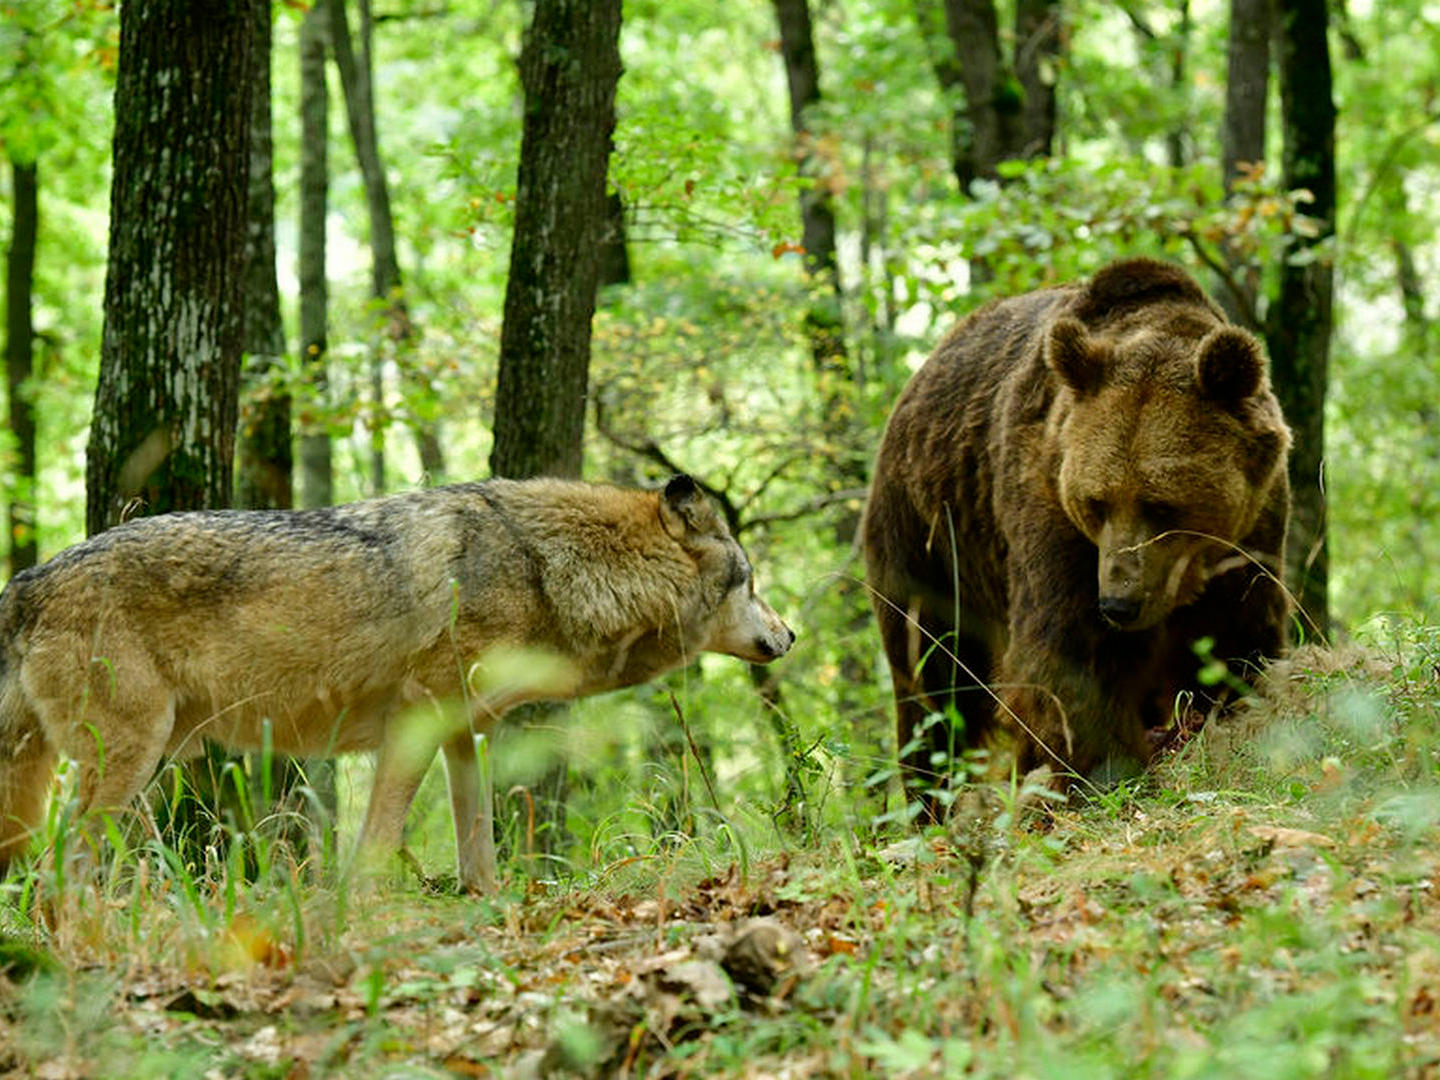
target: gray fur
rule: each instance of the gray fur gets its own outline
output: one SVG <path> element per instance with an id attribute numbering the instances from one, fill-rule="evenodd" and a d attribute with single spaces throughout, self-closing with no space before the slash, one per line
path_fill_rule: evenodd
<path id="1" fill-rule="evenodd" d="M 707 650 L 764 663 L 786 653 L 795 636 L 754 591 L 744 554 L 689 478 L 677 477 L 661 493 L 546 479 L 461 484 L 305 511 L 198 511 L 136 520 L 105 532 L 14 578 L 0 595 L 0 869 L 24 848 L 42 813 L 54 761 L 61 752 L 78 762 L 83 809 L 120 810 L 148 783 L 162 756 L 197 753 L 204 737 L 234 749 L 258 748 L 268 719 L 276 751 L 300 754 L 379 750 L 376 779 L 361 839 L 363 847 L 398 848 L 405 813 L 437 747 L 447 756 L 462 884 L 485 891 L 495 886 L 489 794 L 480 792 L 472 739 L 521 700 L 579 697 L 649 680 Z M 469 723 L 429 733 L 396 722 L 416 707 L 465 705 Z"/>

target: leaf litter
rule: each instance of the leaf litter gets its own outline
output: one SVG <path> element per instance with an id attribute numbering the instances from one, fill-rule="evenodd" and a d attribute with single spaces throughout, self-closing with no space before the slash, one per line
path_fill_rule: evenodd
<path id="1" fill-rule="evenodd" d="M 997 1076 L 1440 1076 L 1440 853 L 1434 815 L 1409 812 L 1410 802 L 1437 797 L 1433 745 L 1384 774 L 1327 745 L 1245 784 L 1202 755 L 1226 744 L 1223 734 L 1180 751 L 1144 788 L 1026 814 L 1002 788 L 965 795 L 950 827 L 911 837 L 857 828 L 808 851 L 785 852 L 685 881 L 680 868 L 631 891 L 538 889 L 505 903 L 387 891 L 328 927 L 325 903 L 307 905 L 303 934 L 240 915 L 200 947 L 151 927 L 156 946 L 94 939 L 0 969 L 0 1075 L 57 1077 L 161 1074 L 303 1078 L 364 1073 L 437 1076 Z M 1313 725 L 1325 706 L 1312 700 L 1287 721 Z M 1252 717 L 1244 747 L 1264 741 Z"/>

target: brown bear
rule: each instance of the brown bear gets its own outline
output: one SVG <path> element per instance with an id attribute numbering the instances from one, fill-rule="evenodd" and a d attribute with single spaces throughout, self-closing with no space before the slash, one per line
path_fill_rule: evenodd
<path id="1" fill-rule="evenodd" d="M 1265 355 L 1255 337 L 1232 324 L 1185 271 L 1158 260 L 1132 259 L 1105 266 L 1092 279 L 989 303 L 949 332 L 900 396 L 881 442 L 863 527 L 868 578 L 894 686 L 902 764 L 910 791 L 936 787 L 960 752 L 982 744 L 998 726 L 1015 731 L 1020 769 L 1047 764 L 1059 773 L 1099 779 L 1135 773 L 1150 757 L 1148 730 L 1163 725 L 1184 690 L 1206 707 L 1218 691 L 1200 685 L 1200 639 L 1241 678 L 1282 649 L 1288 614 L 1287 596 L 1279 581 L 1290 502 L 1286 466 L 1290 435 L 1270 386 Z"/>

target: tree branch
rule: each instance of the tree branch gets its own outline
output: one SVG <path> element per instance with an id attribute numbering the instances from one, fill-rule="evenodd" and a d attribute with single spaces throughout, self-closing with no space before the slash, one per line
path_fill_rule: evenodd
<path id="1" fill-rule="evenodd" d="M 1208 249 L 1195 231 L 1187 227 L 1180 232 L 1180 236 L 1187 241 L 1197 256 L 1221 281 L 1232 298 L 1247 328 L 1254 332 L 1263 334 L 1263 328 L 1258 317 L 1258 313 L 1242 285 L 1234 276 L 1230 267 L 1219 259 Z"/>

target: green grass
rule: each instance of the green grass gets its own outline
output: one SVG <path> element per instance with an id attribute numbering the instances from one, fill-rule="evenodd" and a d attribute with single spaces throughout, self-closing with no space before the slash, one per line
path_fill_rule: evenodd
<path id="1" fill-rule="evenodd" d="M 337 886 L 332 853 L 297 866 L 276 842 L 246 879 L 238 845 L 195 874 L 152 839 L 124 841 L 87 884 L 63 878 L 44 860 L 6 882 L 0 897 L 0 1071 L 105 1076 L 598 1075 L 1102 1077 L 1418 1077 L 1434 1075 L 1440 1061 L 1440 640 L 1434 630 L 1377 626 L 1365 651 L 1303 651 L 1272 672 L 1269 690 L 1232 720 L 1211 726 L 1143 781 L 1088 800 L 1024 811 L 1004 788 L 960 803 L 986 812 L 914 840 L 900 825 L 875 827 L 875 793 L 832 787 L 799 829 L 777 827 L 774 806 L 736 778 L 733 755 L 711 764 L 719 805 L 683 753 L 637 763 L 632 750 L 608 744 L 585 749 L 598 780 L 576 792 L 569 825 L 579 838 L 531 882 L 517 844 L 519 813 L 507 817 L 506 895 L 491 901 L 427 893 L 402 877 L 357 894 Z M 737 927 L 763 915 L 800 935 L 769 996 L 757 997 L 713 976 Z M 415 841 L 429 870 L 448 859 L 443 791 L 426 788 Z"/>

